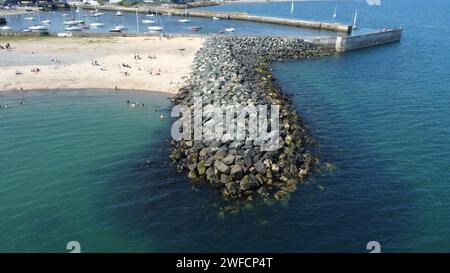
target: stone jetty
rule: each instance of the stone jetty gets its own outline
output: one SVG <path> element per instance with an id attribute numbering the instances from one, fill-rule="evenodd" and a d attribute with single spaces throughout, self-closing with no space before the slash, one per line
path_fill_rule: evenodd
<path id="1" fill-rule="evenodd" d="M 213 187 L 222 193 L 227 199 L 252 200 L 256 198 L 281 200 L 289 198 L 291 193 L 297 189 L 297 184 L 306 178 L 318 162 L 317 157 L 308 151 L 307 147 L 310 139 L 298 113 L 294 109 L 289 98 L 280 91 L 270 73 L 270 62 L 283 59 L 301 59 L 328 55 L 333 52 L 297 38 L 275 37 L 257 37 L 211 36 L 206 39 L 203 46 L 196 55 L 191 76 L 173 99 L 176 105 L 184 105 L 194 110 L 194 94 L 202 96 L 203 105 L 208 104 L 218 105 L 225 111 L 227 105 L 238 103 L 243 106 L 256 105 L 279 105 L 279 149 L 266 151 L 261 148 L 261 143 L 253 140 L 190 140 L 170 141 L 172 149 L 169 157 L 180 171 L 185 171 L 193 181 L 206 181 Z M 207 119 L 202 119 L 204 132 L 213 131 L 214 124 Z M 246 116 L 246 125 L 249 121 L 249 116 Z"/>

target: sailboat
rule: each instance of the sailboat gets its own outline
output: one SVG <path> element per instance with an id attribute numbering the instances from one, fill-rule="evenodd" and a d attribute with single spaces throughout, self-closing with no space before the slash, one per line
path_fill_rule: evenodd
<path id="1" fill-rule="evenodd" d="M 96 17 L 104 15 L 104 13 L 98 12 L 98 10 L 96 7 L 95 11 L 92 16 Z"/>
<path id="2" fill-rule="evenodd" d="M 118 25 L 108 31 L 112 32 L 122 32 L 122 31 L 127 29 L 124 24 L 124 16 L 122 16 L 122 24 L 120 25 Z"/>
<path id="3" fill-rule="evenodd" d="M 116 12 L 115 15 L 116 16 L 122 16 L 122 14 L 120 10 Z"/>
<path id="4" fill-rule="evenodd" d="M 187 5 L 185 7 L 185 18 L 177 20 L 179 21 L 177 22 L 183 23 L 187 23 L 191 21 L 188 19 Z"/>
<path id="5" fill-rule="evenodd" d="M 332 17 L 335 18 L 337 17 L 337 5 L 335 5 L 334 13 L 333 13 Z"/>
<path id="6" fill-rule="evenodd" d="M 159 17 L 157 13 L 156 16 L 156 23 L 158 23 L 158 18 L 160 22 L 160 25 L 162 26 L 149 26 L 148 29 L 150 31 L 161 31 L 163 30 L 162 21 Z"/>
<path id="7" fill-rule="evenodd" d="M 103 27 L 104 25 L 104 24 L 98 21 L 98 17 L 96 17 L 96 22 L 90 24 L 89 26 L 94 28 Z"/>
<path id="8" fill-rule="evenodd" d="M 290 11 L 292 15 L 294 12 L 294 1 L 292 1 L 291 4 L 291 10 Z"/>
<path id="9" fill-rule="evenodd" d="M 358 13 L 357 9 L 356 9 L 353 20 L 352 29 L 356 29 L 358 28 L 357 23 L 357 11 Z"/>
<path id="10" fill-rule="evenodd" d="M 142 20 L 142 23 L 145 24 L 153 24 L 156 22 L 154 20 L 146 19 Z"/>
<path id="11" fill-rule="evenodd" d="M 41 20 L 39 8 L 37 4 L 35 5 L 38 7 L 37 11 L 39 23 L 38 25 L 31 26 L 30 25 L 29 30 L 34 31 L 46 31 L 48 30 L 47 26 L 42 25 L 42 21 Z"/>
<path id="12" fill-rule="evenodd" d="M 82 29 L 80 26 L 76 25 L 72 25 L 67 27 L 64 29 L 67 31 L 81 31 Z"/>

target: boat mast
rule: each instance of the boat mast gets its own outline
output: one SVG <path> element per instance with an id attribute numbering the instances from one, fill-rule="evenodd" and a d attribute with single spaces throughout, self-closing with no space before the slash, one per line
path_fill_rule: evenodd
<path id="1" fill-rule="evenodd" d="M 291 10 L 290 11 L 292 15 L 294 11 L 294 1 L 292 1 L 291 4 Z"/>
<path id="2" fill-rule="evenodd" d="M 356 8 L 353 20 L 353 26 L 352 24 L 353 29 L 354 29 L 358 28 L 357 23 L 357 14 L 358 10 Z"/>
<path id="3" fill-rule="evenodd" d="M 38 2 L 36 2 L 37 11 L 38 15 L 39 24 L 41 24 L 41 20 L 40 13 L 39 9 Z"/>
<path id="4" fill-rule="evenodd" d="M 139 27 L 139 21 L 138 8 L 136 8 L 136 19 L 137 29 L 137 33 L 139 33 L 140 32 Z"/>

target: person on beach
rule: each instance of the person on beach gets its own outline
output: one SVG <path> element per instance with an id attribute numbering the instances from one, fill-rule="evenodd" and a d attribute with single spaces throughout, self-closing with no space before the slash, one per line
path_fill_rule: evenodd
<path id="1" fill-rule="evenodd" d="M 9 50 L 11 49 L 11 47 L 9 43 L 6 44 L 6 49 Z"/>

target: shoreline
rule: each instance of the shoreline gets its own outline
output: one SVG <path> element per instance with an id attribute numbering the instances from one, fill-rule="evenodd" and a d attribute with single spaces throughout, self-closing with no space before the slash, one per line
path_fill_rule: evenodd
<path id="1" fill-rule="evenodd" d="M 203 37 L 173 37 L 169 38 L 153 37 L 112 37 L 104 38 L 82 37 L 69 38 L 39 37 L 23 39 L 3 37 L 0 41 L 0 45 L 4 45 L 10 40 L 12 50 L 0 49 L 0 57 L 2 61 L 0 68 L 0 90 L 5 91 L 57 89 L 113 89 L 158 92 L 170 94 L 175 94 L 189 75 L 194 56 L 203 43 Z"/>
<path id="2" fill-rule="evenodd" d="M 2 94 L 22 92 L 26 94 L 27 93 L 40 93 L 45 94 L 43 93 L 70 92 L 78 92 L 76 91 L 83 92 L 113 92 L 115 93 L 116 91 L 126 93 L 132 92 L 141 93 L 145 94 L 146 93 L 158 94 L 166 97 L 169 99 L 173 98 L 176 94 L 174 93 L 163 92 L 154 90 L 127 89 L 118 89 L 118 90 L 107 88 L 65 88 L 63 89 L 38 89 L 16 90 L 2 90 L 0 91 L 0 95 Z"/>

